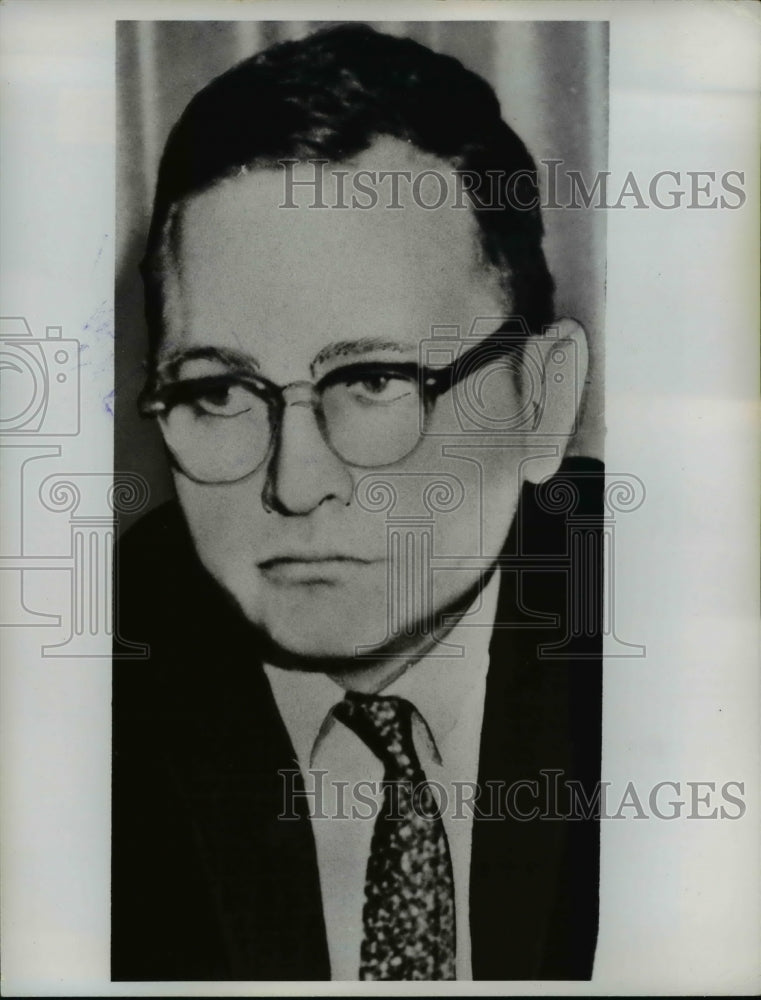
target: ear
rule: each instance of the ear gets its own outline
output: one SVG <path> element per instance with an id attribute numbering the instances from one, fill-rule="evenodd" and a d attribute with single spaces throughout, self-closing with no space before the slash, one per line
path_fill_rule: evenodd
<path id="1" fill-rule="evenodd" d="M 534 411 L 533 425 L 526 435 L 526 449 L 525 476 L 530 482 L 537 483 L 556 473 L 570 440 L 576 432 L 578 416 L 588 368 L 588 342 L 584 328 L 576 320 L 564 318 L 547 328 L 542 334 L 529 337 L 525 347 L 522 392 L 522 403 L 528 412 Z"/>

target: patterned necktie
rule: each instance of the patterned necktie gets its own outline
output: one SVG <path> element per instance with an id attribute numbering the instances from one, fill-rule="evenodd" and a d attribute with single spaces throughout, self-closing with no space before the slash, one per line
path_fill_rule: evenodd
<path id="1" fill-rule="evenodd" d="M 385 766 L 383 803 L 374 828 L 366 877 L 360 969 L 360 980 L 455 980 L 455 918 L 452 867 L 446 835 L 436 801 L 417 756 L 412 739 L 412 703 L 400 698 L 361 695 L 351 692 L 334 708 L 334 716 L 354 731 Z"/>

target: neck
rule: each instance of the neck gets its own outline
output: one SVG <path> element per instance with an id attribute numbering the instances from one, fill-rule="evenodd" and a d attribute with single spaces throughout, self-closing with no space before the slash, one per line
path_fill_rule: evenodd
<path id="1" fill-rule="evenodd" d="M 328 669 L 324 671 L 333 681 L 346 690 L 366 694 L 376 694 L 391 684 L 410 667 L 429 652 L 435 645 L 435 640 L 429 637 L 428 642 L 411 655 L 408 650 L 405 656 L 373 661 L 365 665 L 356 664 L 352 668 L 338 672 L 332 672 Z"/>

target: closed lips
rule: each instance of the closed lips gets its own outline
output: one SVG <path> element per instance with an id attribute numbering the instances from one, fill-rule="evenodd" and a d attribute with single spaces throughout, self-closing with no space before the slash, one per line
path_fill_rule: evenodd
<path id="1" fill-rule="evenodd" d="M 284 565 L 297 563 L 306 564 L 334 562 L 347 562 L 352 563 L 367 564 L 376 561 L 355 556 L 336 554 L 329 554 L 311 555 L 304 554 L 302 555 L 286 555 L 273 557 L 259 561 L 258 566 L 263 569 L 267 569 L 279 565 Z"/>

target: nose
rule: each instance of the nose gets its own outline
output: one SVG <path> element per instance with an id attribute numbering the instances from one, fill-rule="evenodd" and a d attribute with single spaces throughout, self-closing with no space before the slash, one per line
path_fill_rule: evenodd
<path id="1" fill-rule="evenodd" d="M 274 454 L 268 468 L 262 495 L 264 506 L 285 515 L 306 515 L 328 500 L 335 500 L 345 505 L 350 503 L 353 493 L 353 480 L 347 467 L 330 449 L 322 436 L 312 404 L 304 400 L 297 400 L 284 407 Z"/>

